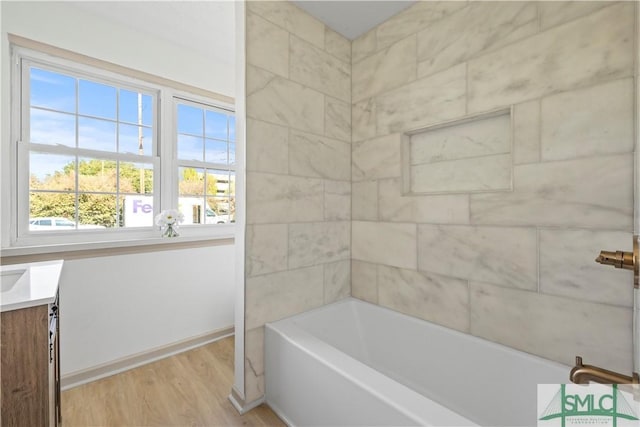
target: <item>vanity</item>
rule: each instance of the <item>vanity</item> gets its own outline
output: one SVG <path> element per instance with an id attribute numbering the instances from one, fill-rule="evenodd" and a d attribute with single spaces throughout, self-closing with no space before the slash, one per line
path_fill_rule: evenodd
<path id="1" fill-rule="evenodd" d="M 0 359 L 2 376 L 1 383 L 1 426 L 58 426 L 61 420 L 60 401 L 59 323 L 58 286 L 63 261 L 48 261 L 35 263 L 0 266 Z"/>

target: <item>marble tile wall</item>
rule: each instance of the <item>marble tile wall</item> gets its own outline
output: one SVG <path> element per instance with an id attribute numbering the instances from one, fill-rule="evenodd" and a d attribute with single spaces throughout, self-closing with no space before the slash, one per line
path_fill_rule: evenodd
<path id="1" fill-rule="evenodd" d="M 570 22 L 542 31 L 535 35 L 470 60 L 468 64 L 468 97 L 467 104 L 469 111 L 483 111 L 499 106 L 536 98 L 562 91 L 568 91 L 605 81 L 632 75 L 634 63 L 632 51 L 634 43 L 634 2 L 623 2 L 602 9 Z"/>
<path id="2" fill-rule="evenodd" d="M 555 2 L 419 2 L 352 42 L 352 189 L 351 294 L 355 297 L 570 365 L 579 354 L 585 361 L 629 374 L 631 370 L 632 273 L 600 266 L 593 261 L 600 249 L 629 250 L 633 231 L 633 180 L 634 118 L 634 63 L 637 2 Z M 403 195 L 401 134 L 500 109 L 512 109 L 510 121 L 513 143 L 508 163 L 513 169 L 512 186 L 501 192 L 475 193 L 476 171 L 459 163 L 455 173 L 464 172 L 456 183 L 447 169 L 412 177 L 427 189 L 439 184 L 442 195 Z M 502 156 L 500 148 L 461 142 L 454 148 L 441 141 L 441 151 L 414 151 L 409 154 L 424 163 L 470 157 L 480 149 Z M 456 195 L 453 186 L 468 185 L 467 191 Z"/>
<path id="3" fill-rule="evenodd" d="M 634 104 L 638 77 L 633 78 L 638 5 L 631 2 L 419 2 L 351 42 L 288 2 L 247 2 L 247 180 L 245 390 L 247 403 L 261 397 L 264 391 L 263 324 L 351 295 L 370 302 L 568 364 L 579 354 L 588 362 L 628 373 L 631 368 L 631 273 L 599 266 L 592 261 L 600 249 L 629 250 L 633 228 L 633 194 Z M 440 153 L 413 152 L 423 162 L 460 160 L 486 149 L 512 167 L 509 185 L 497 178 L 502 192 L 455 191 L 443 170 L 414 177 L 414 181 L 441 185 L 439 195 L 403 195 L 402 134 L 498 109 L 511 108 L 511 152 L 492 146 L 443 147 Z M 479 182 L 469 170 L 462 184 Z"/>
<path id="4" fill-rule="evenodd" d="M 247 111 L 246 150 L 247 225 L 245 247 L 245 399 L 248 403 L 260 398 L 264 392 L 263 348 L 264 324 L 349 296 L 351 287 L 351 42 L 290 3 L 278 1 L 251 1 L 247 3 L 246 28 L 246 107 Z"/>

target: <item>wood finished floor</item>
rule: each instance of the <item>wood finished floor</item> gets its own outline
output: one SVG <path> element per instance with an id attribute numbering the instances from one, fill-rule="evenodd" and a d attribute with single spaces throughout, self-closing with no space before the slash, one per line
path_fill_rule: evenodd
<path id="1" fill-rule="evenodd" d="M 62 392 L 62 427 L 81 426 L 285 426 L 282 422 L 267 406 L 262 405 L 241 417 L 228 399 L 233 380 L 233 336 L 205 346 L 100 380 Z"/>

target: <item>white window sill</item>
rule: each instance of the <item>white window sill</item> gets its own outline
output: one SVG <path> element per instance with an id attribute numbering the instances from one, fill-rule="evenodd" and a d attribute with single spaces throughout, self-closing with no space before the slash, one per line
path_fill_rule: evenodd
<path id="1" fill-rule="evenodd" d="M 230 244 L 234 243 L 235 233 L 232 229 L 227 233 L 222 233 L 214 235 L 182 236 L 167 238 L 160 237 L 139 239 L 119 240 L 96 242 L 81 242 L 41 245 L 19 246 L 5 247 L 0 250 L 0 257 L 4 258 L 8 257 L 34 255 L 48 254 L 69 252 L 88 251 L 89 253 L 106 249 L 116 249 L 120 248 L 125 249 L 139 248 L 143 252 L 153 246 L 161 246 L 163 250 L 170 249 L 174 246 L 178 249 L 182 247 L 188 247 L 190 243 L 218 242 L 220 244 Z"/>

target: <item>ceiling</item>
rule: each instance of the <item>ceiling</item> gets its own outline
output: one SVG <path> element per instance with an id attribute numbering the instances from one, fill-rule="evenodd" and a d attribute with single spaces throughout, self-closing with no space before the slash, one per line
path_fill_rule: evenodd
<path id="1" fill-rule="evenodd" d="M 351 40 L 356 38 L 413 4 L 415 1 L 388 0 L 384 1 L 358 0 L 292 0 L 295 4 L 318 19 L 337 32 Z"/>

